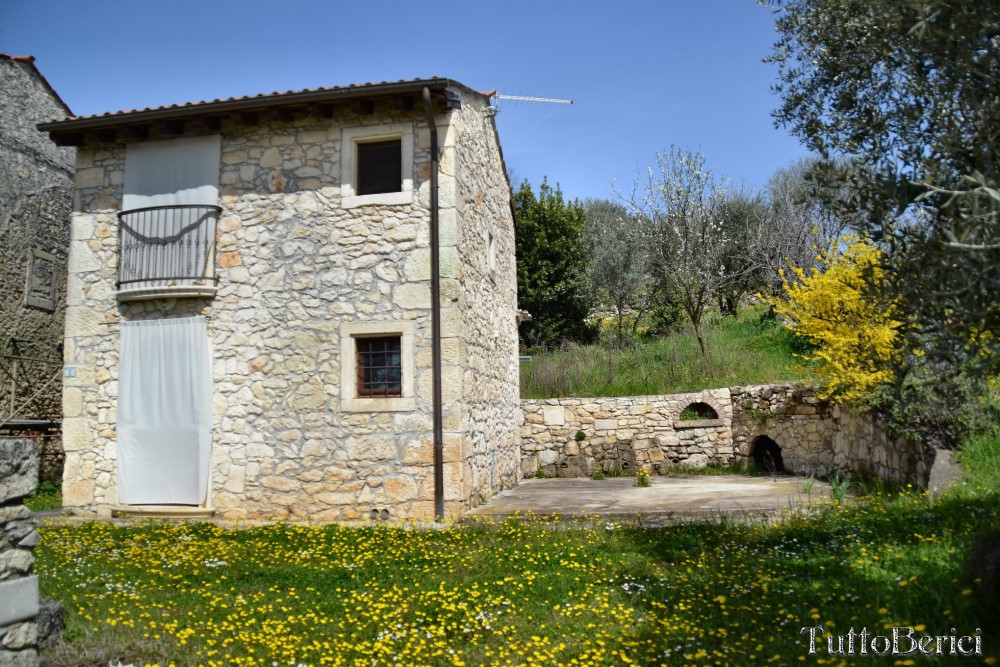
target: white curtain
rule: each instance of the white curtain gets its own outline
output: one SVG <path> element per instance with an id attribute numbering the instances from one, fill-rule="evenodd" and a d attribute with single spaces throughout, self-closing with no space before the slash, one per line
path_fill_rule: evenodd
<path id="1" fill-rule="evenodd" d="M 211 353 L 205 320 L 202 316 L 177 319 L 130 322 L 122 322 L 121 327 L 117 437 L 118 453 L 118 500 L 124 504 L 170 504 L 201 505 L 206 503 L 211 455 Z"/>
<path id="2" fill-rule="evenodd" d="M 217 205 L 221 147 L 220 135 L 205 136 L 127 144 L 122 210 L 126 211 L 149 207 L 187 205 Z M 121 279 L 131 281 L 127 288 L 143 288 L 185 284 L 185 280 L 175 280 L 180 276 L 191 276 L 211 273 L 211 248 L 214 244 L 214 227 L 207 226 L 203 219 L 205 209 L 167 209 L 127 217 L 123 238 Z M 165 283 L 160 280 L 133 282 L 144 276 L 154 276 L 176 278 Z"/>
<path id="3" fill-rule="evenodd" d="M 198 204 L 217 205 L 221 147 L 221 135 L 181 138 L 169 140 L 127 144 L 124 184 L 123 210 L 159 206 L 186 204 Z"/>

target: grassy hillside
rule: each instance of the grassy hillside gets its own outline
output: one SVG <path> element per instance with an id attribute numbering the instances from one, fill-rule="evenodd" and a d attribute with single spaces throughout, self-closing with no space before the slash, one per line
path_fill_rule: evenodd
<path id="1" fill-rule="evenodd" d="M 574 396 L 621 396 L 685 392 L 717 387 L 786 381 L 798 378 L 794 353 L 801 343 L 793 334 L 774 321 L 763 317 L 763 306 L 744 310 L 738 318 L 711 316 L 706 327 L 708 358 L 702 357 L 693 331 L 684 331 L 664 337 L 637 343 L 623 350 L 613 351 L 602 345 L 570 346 L 565 349 L 536 355 L 521 364 L 521 398 L 544 398 Z"/>

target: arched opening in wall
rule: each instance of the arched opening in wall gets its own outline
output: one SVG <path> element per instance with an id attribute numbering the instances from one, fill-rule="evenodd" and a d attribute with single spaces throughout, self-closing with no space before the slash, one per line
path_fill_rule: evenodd
<path id="1" fill-rule="evenodd" d="M 685 407 L 681 412 L 679 416 L 680 421 L 714 420 L 719 418 L 717 411 L 711 406 L 704 402 L 694 402 Z"/>
<path id="2" fill-rule="evenodd" d="M 756 438 L 752 444 L 751 455 L 756 466 L 759 471 L 768 473 L 781 472 L 785 471 L 780 447 L 775 441 L 766 435 L 763 435 Z"/>

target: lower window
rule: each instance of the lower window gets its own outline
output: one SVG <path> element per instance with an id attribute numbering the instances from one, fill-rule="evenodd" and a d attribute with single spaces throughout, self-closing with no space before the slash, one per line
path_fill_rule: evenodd
<path id="1" fill-rule="evenodd" d="M 384 396 L 402 396 L 402 356 L 400 335 L 390 337 L 364 338 L 356 338 L 357 352 L 356 364 L 358 373 L 357 382 L 357 396 L 367 397 Z"/>
<path id="2" fill-rule="evenodd" d="M 340 408 L 346 412 L 386 412 L 409 411 L 415 409 L 414 350 L 415 324 L 411 321 L 355 321 L 340 323 L 341 370 L 340 377 Z"/>

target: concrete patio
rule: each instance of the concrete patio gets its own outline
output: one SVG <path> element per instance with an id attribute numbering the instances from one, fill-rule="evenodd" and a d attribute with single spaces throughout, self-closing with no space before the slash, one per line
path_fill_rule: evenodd
<path id="1" fill-rule="evenodd" d="M 649 524 L 663 524 L 681 520 L 714 519 L 724 517 L 743 520 L 772 518 L 791 507 L 802 509 L 830 502 L 830 485 L 814 480 L 810 492 L 806 493 L 807 480 L 799 477 L 780 475 L 776 477 L 733 475 L 700 476 L 694 475 L 685 477 L 651 477 L 651 487 L 639 488 L 632 477 L 613 478 L 597 481 L 585 478 L 527 479 L 514 488 L 500 493 L 487 503 L 468 512 L 467 517 L 485 516 L 500 517 L 530 513 L 536 516 L 635 518 Z"/>

